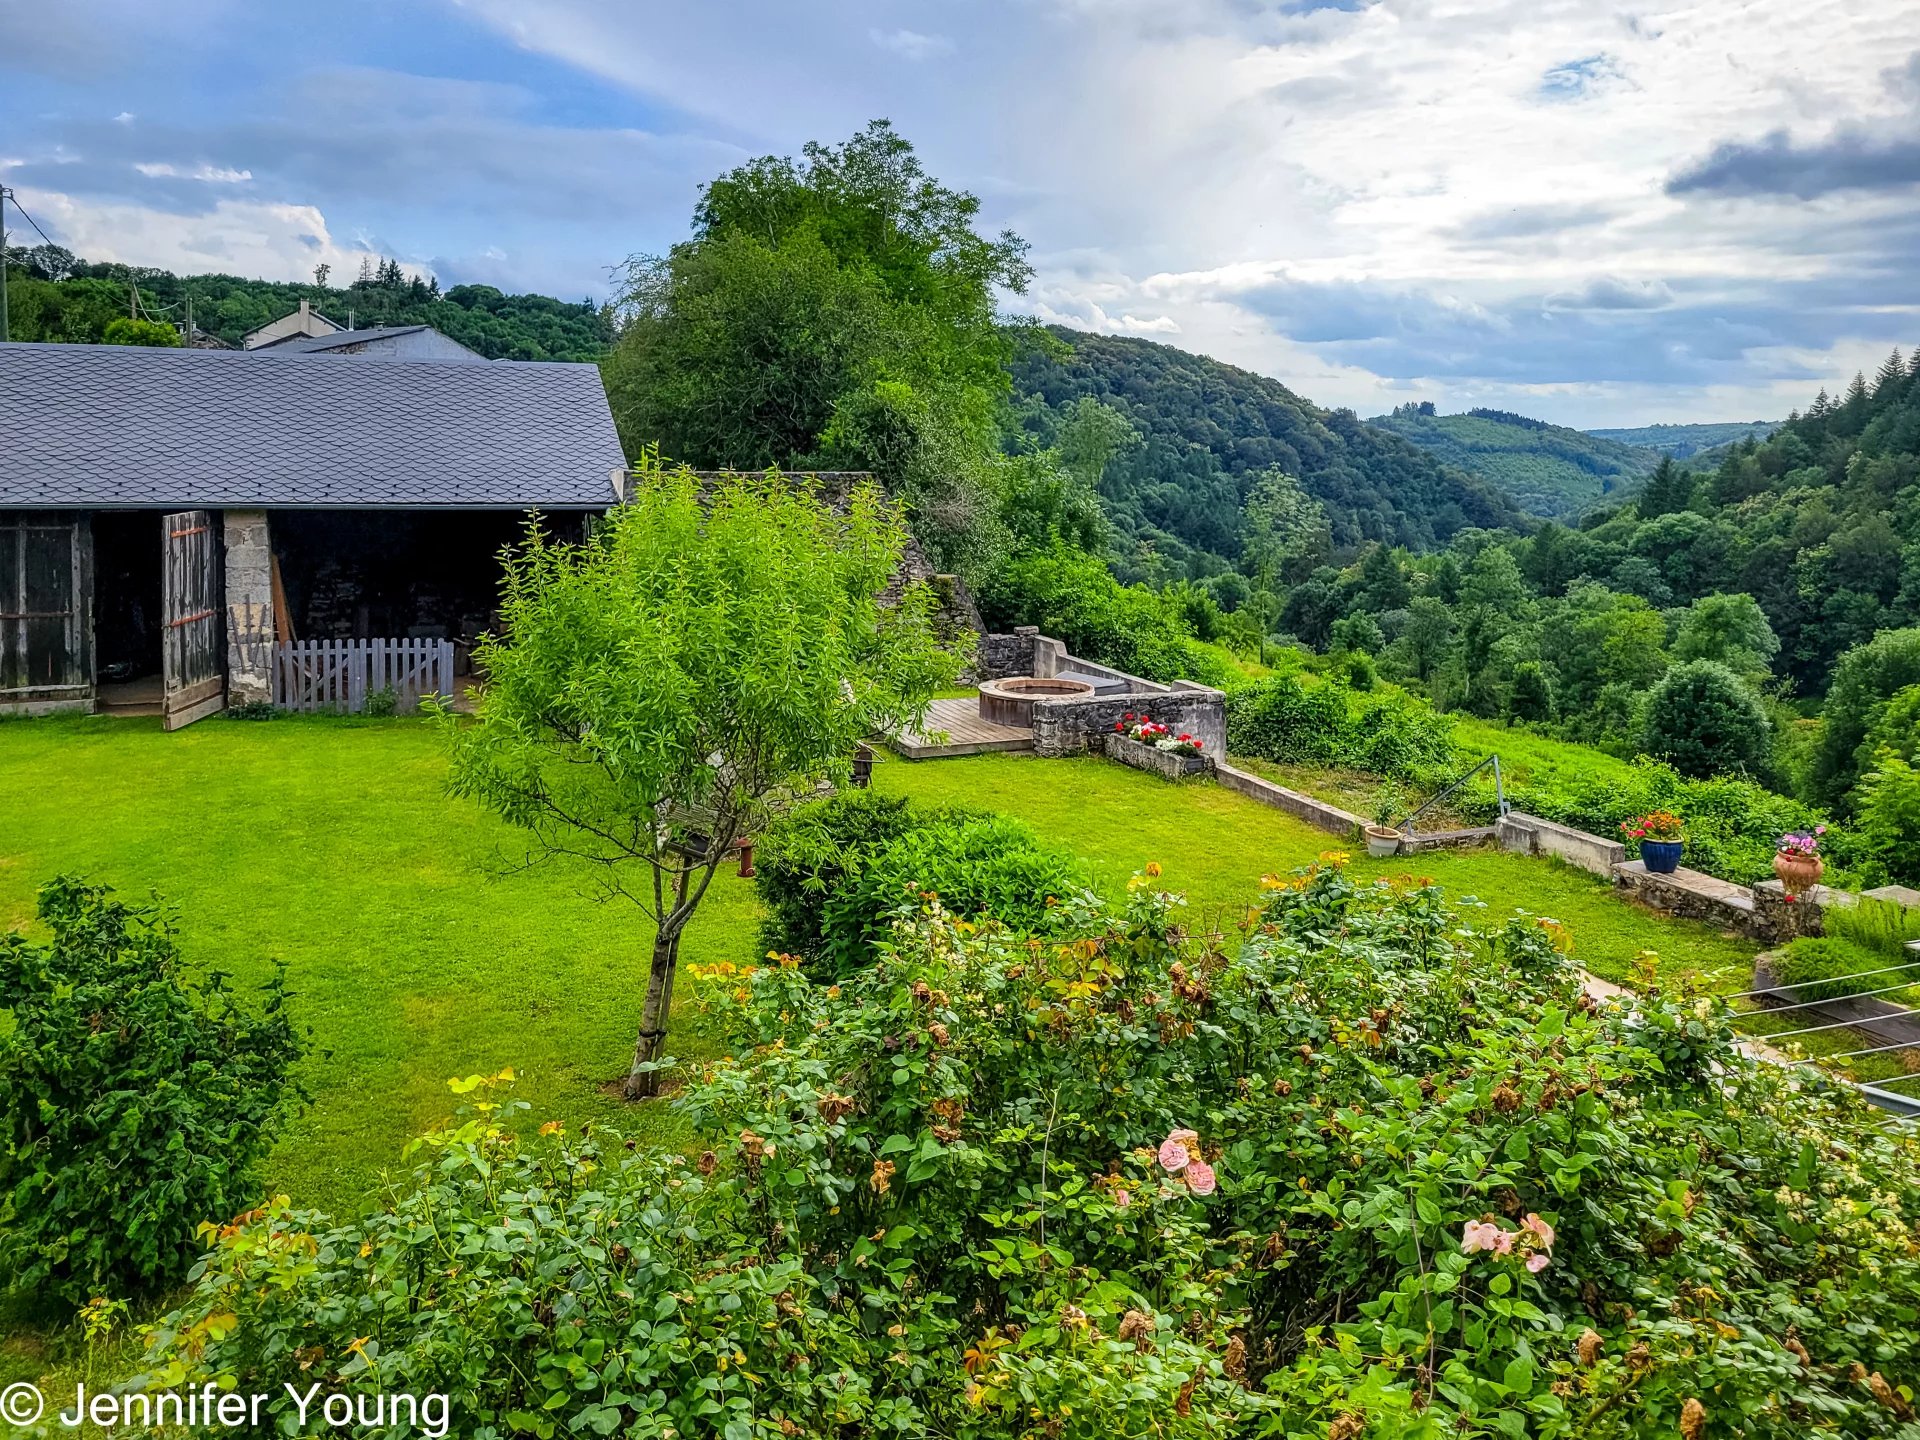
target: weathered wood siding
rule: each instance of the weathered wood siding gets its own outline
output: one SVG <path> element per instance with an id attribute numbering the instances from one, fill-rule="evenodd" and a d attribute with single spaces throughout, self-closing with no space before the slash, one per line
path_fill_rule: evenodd
<path id="1" fill-rule="evenodd" d="M 93 692 L 92 558 L 91 531 L 85 516 L 77 512 L 0 512 L 0 707 L 36 709 L 90 704 Z"/>
<path id="2" fill-rule="evenodd" d="M 204 509 L 166 514 L 163 518 L 163 712 L 165 729 L 175 729 L 217 712 L 224 706 L 225 692 L 221 562 L 218 539 L 212 514 Z"/>

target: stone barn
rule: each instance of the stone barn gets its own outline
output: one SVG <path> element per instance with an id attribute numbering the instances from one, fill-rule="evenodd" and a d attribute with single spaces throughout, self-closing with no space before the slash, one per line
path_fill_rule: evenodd
<path id="1" fill-rule="evenodd" d="M 617 501 L 625 464 L 598 371 L 590 364 L 506 362 L 302 353 L 293 345 L 241 352 L 108 346 L 0 344 L 0 714 L 64 709 L 162 715 L 171 729 L 233 704 L 277 700 L 291 654 L 443 654 L 459 674 L 467 647 L 495 613 L 501 547 L 518 538 L 536 510 L 550 532 L 573 536 Z"/>

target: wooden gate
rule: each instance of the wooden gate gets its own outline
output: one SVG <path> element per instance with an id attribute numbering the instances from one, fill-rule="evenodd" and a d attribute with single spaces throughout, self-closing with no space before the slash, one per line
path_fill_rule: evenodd
<path id="1" fill-rule="evenodd" d="M 225 708 L 221 614 L 221 561 L 211 513 L 203 510 L 170 513 L 163 517 L 163 726 L 175 730 Z"/>
<path id="2" fill-rule="evenodd" d="M 454 695 L 454 648 L 451 640 L 434 638 L 402 639 L 280 641 L 274 647 L 271 696 L 276 707 L 297 711 L 335 710 L 350 713 L 365 713 L 372 697 L 384 697 L 380 709 L 390 705 L 393 712 L 412 712 L 425 695 Z"/>
<path id="3" fill-rule="evenodd" d="M 91 602 L 91 533 L 84 517 L 58 512 L 11 512 L 0 515 L 0 709 L 28 708 L 34 710 L 90 705 L 93 688 Z"/>

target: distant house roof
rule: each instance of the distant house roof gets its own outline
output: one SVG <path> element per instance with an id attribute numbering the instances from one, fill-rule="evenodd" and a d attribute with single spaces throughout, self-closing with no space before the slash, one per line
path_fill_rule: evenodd
<path id="1" fill-rule="evenodd" d="M 311 309 L 310 301 L 302 299 L 295 310 L 249 332 L 243 337 L 242 348 L 251 349 L 270 346 L 293 336 L 319 336 L 338 331 L 344 327 Z"/>
<path id="2" fill-rule="evenodd" d="M 70 508 L 205 507 L 605 509 L 615 501 L 612 473 L 625 463 L 597 366 L 576 363 L 395 360 L 363 356 L 350 363 L 315 355 L 88 345 L 0 344 L 0 507 Z"/>
<path id="3" fill-rule="evenodd" d="M 486 357 L 437 330 L 424 324 L 341 331 L 323 336 L 297 336 L 273 342 L 268 346 L 257 348 L 254 353 L 279 353 L 376 355 L 382 358 L 463 360 L 484 361 Z"/>

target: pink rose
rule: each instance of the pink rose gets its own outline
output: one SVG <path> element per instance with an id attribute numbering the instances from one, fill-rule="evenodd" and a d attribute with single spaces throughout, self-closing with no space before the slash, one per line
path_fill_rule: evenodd
<path id="1" fill-rule="evenodd" d="M 1190 1191 L 1197 1196 L 1206 1196 L 1214 1193 L 1216 1186 L 1216 1178 L 1214 1170 L 1203 1160 L 1197 1158 L 1190 1161 L 1185 1170 L 1184 1177 Z"/>
<path id="2" fill-rule="evenodd" d="M 1158 1160 L 1161 1166 L 1170 1173 L 1180 1173 L 1195 1157 L 1190 1147 L 1196 1146 L 1199 1138 L 1196 1132 L 1184 1129 L 1175 1129 L 1161 1144 L 1158 1151 Z"/>
<path id="3" fill-rule="evenodd" d="M 1113 1201 L 1117 1208 L 1129 1208 L 1131 1201 L 1130 1192 L 1123 1189 L 1116 1189 L 1113 1193 Z"/>
<path id="4" fill-rule="evenodd" d="M 1491 1251 L 1495 1249 L 1498 1238 L 1503 1232 L 1499 1226 L 1481 1221 L 1470 1221 L 1465 1224 L 1461 1241 L 1461 1252 L 1469 1254 L 1481 1251 Z"/>
<path id="5" fill-rule="evenodd" d="M 1551 1225 L 1544 1221 L 1536 1213 L 1529 1213 L 1522 1222 L 1522 1228 L 1532 1234 L 1542 1248 L 1551 1248 L 1554 1243 L 1555 1233 Z"/>
<path id="6" fill-rule="evenodd" d="M 1531 1254 L 1524 1263 L 1529 1272 L 1537 1274 L 1546 1268 L 1550 1263 L 1550 1256 L 1543 1251 Z"/>

